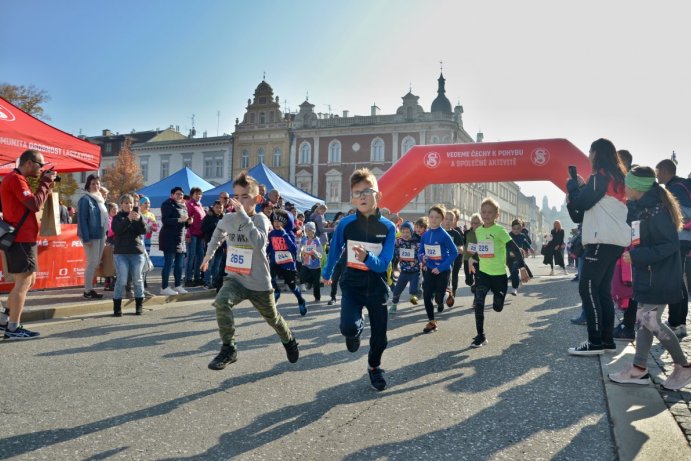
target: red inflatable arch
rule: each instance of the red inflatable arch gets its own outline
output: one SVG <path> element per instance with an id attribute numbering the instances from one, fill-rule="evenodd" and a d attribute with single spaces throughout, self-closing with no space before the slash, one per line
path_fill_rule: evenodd
<path id="1" fill-rule="evenodd" d="M 427 185 L 434 184 L 526 181 L 549 180 L 564 191 L 568 175 L 568 165 L 575 165 L 580 175 L 585 178 L 591 174 L 591 166 L 588 157 L 571 143 L 564 139 L 535 140 L 444 145 L 421 145 L 413 147 L 378 180 L 379 188 L 382 193 L 380 206 L 388 208 L 393 212 L 398 212 L 421 192 Z"/>

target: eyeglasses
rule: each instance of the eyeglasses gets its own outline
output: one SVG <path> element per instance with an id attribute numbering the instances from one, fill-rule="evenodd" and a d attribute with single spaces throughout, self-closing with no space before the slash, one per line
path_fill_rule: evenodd
<path id="1" fill-rule="evenodd" d="M 351 193 L 351 197 L 355 199 L 357 199 L 363 197 L 371 196 L 378 192 L 377 190 L 370 188 L 369 188 L 359 191 L 352 191 Z"/>
<path id="2" fill-rule="evenodd" d="M 32 159 L 33 162 L 37 165 L 42 168 L 49 163 L 42 163 Z"/>

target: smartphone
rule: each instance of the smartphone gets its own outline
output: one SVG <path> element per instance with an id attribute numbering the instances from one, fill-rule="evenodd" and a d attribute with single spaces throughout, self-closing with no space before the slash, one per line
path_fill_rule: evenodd
<path id="1" fill-rule="evenodd" d="M 138 206 L 134 206 L 132 211 L 136 213 L 140 212 L 139 211 L 139 207 Z"/>
<path id="2" fill-rule="evenodd" d="M 577 167 L 574 165 L 569 165 L 568 167 L 568 171 L 569 175 L 573 180 L 577 180 L 577 175 L 578 177 L 577 171 Z"/>

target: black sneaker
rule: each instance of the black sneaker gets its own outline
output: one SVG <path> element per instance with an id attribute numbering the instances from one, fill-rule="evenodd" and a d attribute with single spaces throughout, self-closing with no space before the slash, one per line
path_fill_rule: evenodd
<path id="1" fill-rule="evenodd" d="M 484 334 L 483 335 L 479 335 L 473 338 L 473 339 L 470 345 L 471 348 L 479 348 L 487 344 L 489 344 L 488 343 Z"/>
<path id="2" fill-rule="evenodd" d="M 285 347 L 288 360 L 291 363 L 296 363 L 299 358 L 299 353 L 298 344 L 294 337 L 290 342 L 282 344 Z"/>
<path id="3" fill-rule="evenodd" d="M 336 302 L 336 298 L 332 297 L 327 303 L 327 305 L 334 305 Z"/>
<path id="4" fill-rule="evenodd" d="M 184 287 L 187 288 L 195 287 L 196 286 L 194 282 L 195 281 L 190 280 L 188 281 L 186 280 L 184 284 Z"/>
<path id="5" fill-rule="evenodd" d="M 84 298 L 89 299 L 102 299 L 103 297 L 103 295 L 98 293 L 94 290 L 93 289 L 88 292 L 84 292 L 83 295 Z"/>
<path id="6" fill-rule="evenodd" d="M 383 391 L 386 387 L 386 382 L 383 375 L 385 371 L 378 367 L 373 369 L 368 367 L 368 372 L 371 384 L 374 389 L 378 391 Z"/>
<path id="7" fill-rule="evenodd" d="M 603 345 L 594 345 L 586 340 L 577 347 L 569 348 L 567 352 L 571 355 L 582 356 L 587 356 L 600 355 L 604 354 L 604 349 Z"/>
<path id="8" fill-rule="evenodd" d="M 635 330 L 632 328 L 628 328 L 622 323 L 614 328 L 613 335 L 613 339 L 623 341 L 635 341 Z"/>
<path id="9" fill-rule="evenodd" d="M 218 355 L 209 363 L 208 368 L 214 370 L 222 370 L 229 364 L 237 361 L 237 352 L 235 347 L 231 345 L 223 345 Z"/>
<path id="10" fill-rule="evenodd" d="M 301 301 L 298 306 L 299 307 L 299 311 L 302 317 L 306 315 L 308 311 L 305 300 Z"/>
<path id="11" fill-rule="evenodd" d="M 438 304 L 437 307 L 437 311 L 438 313 L 442 313 L 444 310 L 444 303 L 440 304 Z"/>
<path id="12" fill-rule="evenodd" d="M 345 339 L 347 350 L 352 353 L 356 352 L 359 349 L 360 345 L 360 338 L 358 337 L 346 337 L 346 341 Z"/>
<path id="13" fill-rule="evenodd" d="M 3 331 L 7 329 L 8 325 L 8 323 L 3 323 L 5 324 L 0 324 L 0 331 Z"/>
<path id="14" fill-rule="evenodd" d="M 26 329 L 20 324 L 15 331 L 11 331 L 8 329 L 5 330 L 4 337 L 5 340 L 19 340 L 36 339 L 41 335 L 37 332 L 34 332 Z"/>
<path id="15" fill-rule="evenodd" d="M 612 342 L 606 343 L 608 342 L 603 342 L 603 350 L 607 353 L 611 353 L 616 352 L 617 347 L 613 340 Z"/>

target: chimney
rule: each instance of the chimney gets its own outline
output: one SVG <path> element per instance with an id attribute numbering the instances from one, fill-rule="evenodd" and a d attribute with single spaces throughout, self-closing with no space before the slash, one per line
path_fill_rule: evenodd
<path id="1" fill-rule="evenodd" d="M 108 129 L 104 129 L 103 131 L 102 129 L 102 136 L 112 136 L 112 132 Z"/>
<path id="2" fill-rule="evenodd" d="M 371 116 L 375 116 L 379 115 L 380 107 L 379 109 L 377 105 L 376 107 L 376 102 L 375 104 L 371 106 Z"/>
<path id="3" fill-rule="evenodd" d="M 481 143 L 479 142 L 483 142 L 484 138 L 484 135 L 481 131 L 477 133 L 476 138 L 476 142 Z"/>
<path id="4" fill-rule="evenodd" d="M 343 117 L 345 118 L 349 116 L 349 111 L 347 110 L 343 110 Z"/>
<path id="5" fill-rule="evenodd" d="M 179 133 L 179 125 L 176 125 L 175 127 L 175 131 Z"/>

